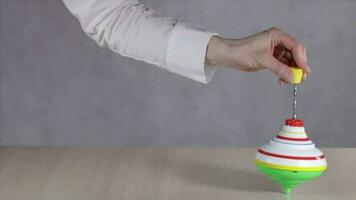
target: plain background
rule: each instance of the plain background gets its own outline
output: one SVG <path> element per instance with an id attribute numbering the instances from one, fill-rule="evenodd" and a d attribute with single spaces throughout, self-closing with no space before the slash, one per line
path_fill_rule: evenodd
<path id="1" fill-rule="evenodd" d="M 290 117 L 291 107 L 291 91 L 289 86 L 278 87 L 276 77 L 269 72 L 246 73 L 224 68 L 219 69 L 209 84 L 205 85 L 176 75 L 151 65 L 120 56 L 106 49 L 100 48 L 84 34 L 75 18 L 70 14 L 60 0 L 0 0 L 1 12 L 1 31 L 0 46 L 1 50 L 0 125 L 0 145 L 110 145 L 133 146 L 257 146 L 265 143 L 279 131 L 285 118 Z M 320 146 L 356 147 L 356 1 L 340 0 L 255 0 L 247 1 L 239 0 L 145 0 L 145 5 L 172 17 L 180 18 L 186 22 L 202 25 L 227 37 L 240 38 L 263 30 L 273 26 L 277 26 L 299 39 L 308 47 L 310 64 L 312 71 L 309 79 L 301 86 L 298 98 L 298 116 L 305 120 L 309 136 Z"/>

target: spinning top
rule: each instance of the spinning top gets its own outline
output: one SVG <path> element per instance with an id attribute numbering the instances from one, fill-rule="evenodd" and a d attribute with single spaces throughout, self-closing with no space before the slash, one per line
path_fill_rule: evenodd
<path id="1" fill-rule="evenodd" d="M 277 181 L 282 188 L 283 192 L 289 193 L 299 184 L 317 177 L 321 175 L 326 169 L 327 165 L 325 157 L 321 151 L 315 147 L 315 143 L 310 140 L 305 132 L 303 121 L 298 119 L 287 119 L 280 133 L 271 139 L 269 143 L 259 148 L 255 157 L 257 168 L 264 174 Z"/>
<path id="2" fill-rule="evenodd" d="M 320 176 L 327 168 L 326 160 L 324 155 L 320 150 L 315 147 L 315 143 L 308 138 L 304 128 L 304 123 L 301 119 L 296 119 L 295 109 L 296 105 L 296 101 L 295 97 L 296 93 L 296 85 L 299 81 L 296 81 L 293 86 L 294 95 L 293 108 L 293 115 L 292 119 L 287 119 L 280 133 L 271 139 L 269 143 L 259 148 L 255 156 L 257 168 L 263 173 L 279 183 L 284 193 L 291 193 L 294 188 L 299 184 Z M 295 76 L 296 79 L 299 76 Z M 301 73 L 299 72 L 294 72 L 295 73 Z M 301 75 L 299 77 L 301 80 Z"/>

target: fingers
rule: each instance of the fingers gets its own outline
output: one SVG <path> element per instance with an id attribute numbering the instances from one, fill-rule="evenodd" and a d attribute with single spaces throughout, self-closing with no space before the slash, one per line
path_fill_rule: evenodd
<path id="1" fill-rule="evenodd" d="M 304 72 L 302 77 L 302 81 L 308 80 L 307 79 L 307 73 Z"/>
<path id="2" fill-rule="evenodd" d="M 282 85 L 289 84 L 281 79 L 278 80 L 279 85 L 284 86 Z"/>
<path id="3" fill-rule="evenodd" d="M 291 66 L 292 64 L 289 59 L 288 59 L 284 57 L 281 58 L 277 60 L 279 60 L 279 61 L 288 66 Z"/>
<path id="4" fill-rule="evenodd" d="M 273 54 L 273 56 L 279 60 L 281 58 L 285 55 L 286 51 L 285 47 L 281 45 L 277 45 L 274 49 Z"/>
<path id="5" fill-rule="evenodd" d="M 278 80 L 279 85 L 283 86 L 284 85 L 289 83 L 281 79 Z M 307 73 L 303 73 L 302 80 L 303 81 L 305 81 L 307 78 Z"/>
<path id="6" fill-rule="evenodd" d="M 284 57 L 287 58 L 287 59 L 292 61 L 293 60 L 293 56 L 291 52 L 290 51 L 286 51 Z"/>
<path id="7" fill-rule="evenodd" d="M 279 78 L 282 81 L 288 83 L 292 82 L 294 78 L 294 76 L 290 68 L 291 67 L 289 67 L 276 59 L 274 57 L 270 57 L 267 62 L 268 62 L 267 65 L 271 71 L 275 73 Z"/>
<path id="8" fill-rule="evenodd" d="M 295 61 L 298 67 L 302 68 L 305 72 L 309 73 L 311 71 L 307 63 L 307 52 L 305 46 L 294 38 L 286 33 L 283 32 L 276 28 L 272 28 L 271 30 L 273 34 L 273 39 L 277 44 L 281 44 L 288 50 L 292 53 L 293 60 Z"/>

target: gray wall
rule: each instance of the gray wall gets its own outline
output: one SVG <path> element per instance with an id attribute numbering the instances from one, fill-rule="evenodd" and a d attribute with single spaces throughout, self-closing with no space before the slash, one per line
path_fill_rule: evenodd
<path id="1" fill-rule="evenodd" d="M 84 35 L 78 23 L 59 0 L 0 0 L 1 10 L 1 86 L 0 145 L 57 145 L 88 144 L 93 145 L 176 146 L 186 145 L 205 146 L 253 146 L 263 144 L 280 129 L 284 119 L 290 115 L 291 100 L 290 87 L 279 87 L 275 78 L 270 72 L 245 73 L 225 68 L 219 69 L 211 83 L 206 85 L 175 75 L 151 65 L 117 55 L 106 49 L 100 48 L 92 41 Z M 173 17 L 181 17 L 184 21 L 203 25 L 228 37 L 242 37 L 273 26 L 278 26 L 298 38 L 305 43 L 309 51 L 309 61 L 312 68 L 311 78 L 302 85 L 298 103 L 299 116 L 306 121 L 306 126 L 311 138 L 321 146 L 356 146 L 356 1 L 338 0 L 305 0 L 298 1 L 266 0 L 241 1 L 233 0 L 145 0 L 146 5 Z"/>

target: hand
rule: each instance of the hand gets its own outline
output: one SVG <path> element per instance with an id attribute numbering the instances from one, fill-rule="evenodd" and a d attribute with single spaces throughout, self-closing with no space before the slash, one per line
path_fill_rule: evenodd
<path id="1" fill-rule="evenodd" d="M 303 69 L 304 73 L 303 76 L 303 80 L 306 80 L 308 72 L 310 74 L 310 69 L 307 63 L 307 54 L 305 46 L 292 37 L 277 28 L 272 28 L 255 35 L 240 39 L 226 39 L 219 36 L 214 36 L 210 39 L 206 56 L 207 63 L 210 64 L 227 66 L 238 69 L 242 71 L 251 72 L 263 69 L 268 69 L 278 76 L 280 84 L 289 83 L 295 79 L 289 66 L 297 66 Z"/>

